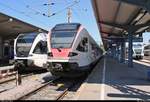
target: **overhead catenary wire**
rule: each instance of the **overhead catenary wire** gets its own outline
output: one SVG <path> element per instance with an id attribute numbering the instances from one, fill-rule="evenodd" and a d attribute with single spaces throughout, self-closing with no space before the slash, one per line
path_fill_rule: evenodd
<path id="1" fill-rule="evenodd" d="M 70 3 L 67 4 L 71 4 L 66 7 L 54 13 L 53 13 L 50 15 L 43 13 L 40 11 L 31 7 L 28 5 L 26 7 L 33 10 L 38 14 L 40 14 L 46 17 L 51 17 L 63 12 L 67 9 L 71 7 L 72 7 L 78 3 L 80 2 L 78 1 L 74 1 L 72 4 Z"/>
<path id="2" fill-rule="evenodd" d="M 43 24 L 47 25 L 47 24 L 43 22 L 38 19 L 34 18 L 22 11 L 19 11 L 19 10 L 7 5 L 0 2 L 0 5 L 6 8 L 11 10 L 12 11 L 16 12 L 20 14 L 22 14 L 27 17 L 32 19 L 33 20 L 37 22 L 37 21 Z"/>
<path id="3" fill-rule="evenodd" d="M 78 17 L 80 17 L 76 11 L 75 12 L 74 8 L 71 8 L 71 9 L 75 15 L 78 20 L 80 21 L 82 20 Z M 65 0 L 63 0 L 67 3 L 69 3 L 69 1 Z"/>
<path id="4" fill-rule="evenodd" d="M 82 11 L 87 12 L 87 9 L 82 9 L 81 6 L 79 6 L 79 3 L 77 4 L 78 8 L 73 7 L 71 8 L 73 12 L 73 13 L 77 19 L 81 22 L 82 20 L 80 19 L 80 14 L 83 14 L 83 13 L 81 13 Z M 64 0 L 65 2 L 68 3 L 68 1 L 67 0 Z M 77 1 L 77 0 L 74 0 L 74 1 Z M 80 0 L 78 0 L 79 2 Z M 79 13 L 80 12 L 80 13 Z"/>
<path id="5" fill-rule="evenodd" d="M 65 0 L 66 4 L 68 5 L 70 5 L 61 10 L 51 14 L 51 15 L 48 13 L 49 14 L 43 13 L 39 10 L 32 7 L 28 5 L 26 5 L 26 9 L 27 8 L 35 12 L 36 15 L 40 15 L 48 17 L 51 17 L 63 12 L 67 9 L 72 7 L 76 5 L 76 4 L 80 2 L 80 0 L 74 0 L 72 5 L 72 2 Z M 57 3 L 53 1 L 50 3 L 51 2 L 47 3 L 45 3 L 42 5 L 48 6 L 49 5 L 53 5 L 53 6 Z M 79 21 L 81 21 L 79 17 L 78 19 L 78 15 L 76 12 L 77 16 L 76 16 L 78 20 L 79 18 Z M 24 1 L 23 3 L 25 4 Z"/>
<path id="6" fill-rule="evenodd" d="M 90 19 L 92 18 L 90 16 L 87 8 L 82 8 L 80 4 L 78 2 L 77 6 L 79 6 L 73 10 L 79 11 L 76 13 L 81 12 L 78 14 L 82 14 L 83 15 L 82 11 L 83 12 L 86 13 L 86 15 L 87 13 L 86 18 L 88 17 Z"/>
<path id="7" fill-rule="evenodd" d="M 64 8 L 63 9 L 52 14 L 51 16 L 53 16 L 60 13 L 65 11 L 67 9 L 72 7 L 78 3 L 80 2 L 74 1 L 74 3 Z"/>
<path id="8" fill-rule="evenodd" d="M 73 11 L 77 19 L 81 22 L 80 15 L 72 8 Z"/>

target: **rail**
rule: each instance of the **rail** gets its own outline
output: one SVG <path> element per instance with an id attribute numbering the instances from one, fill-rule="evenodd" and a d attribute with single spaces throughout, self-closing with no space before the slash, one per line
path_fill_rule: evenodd
<path id="1" fill-rule="evenodd" d="M 34 90 L 30 92 L 25 95 L 18 98 L 15 100 L 23 100 L 29 97 L 30 97 L 30 95 L 40 91 L 44 88 L 48 86 L 50 84 L 51 84 L 60 79 L 60 77 L 55 79 L 54 79 L 41 85 L 41 86 L 36 89 L 34 89 Z"/>
<path id="2" fill-rule="evenodd" d="M 0 79 L 6 78 L 8 76 L 16 75 L 16 71 L 14 70 L 14 66 L 7 66 L 5 67 L 0 67 Z"/>
<path id="3" fill-rule="evenodd" d="M 78 82 L 75 82 L 73 83 L 60 94 L 59 93 L 58 98 L 57 96 L 55 100 L 61 100 L 67 95 L 69 90 L 73 88 Z"/>

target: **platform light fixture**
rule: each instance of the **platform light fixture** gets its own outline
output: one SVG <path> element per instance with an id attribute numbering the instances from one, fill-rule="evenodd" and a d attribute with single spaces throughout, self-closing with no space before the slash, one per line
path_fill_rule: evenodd
<path id="1" fill-rule="evenodd" d="M 38 29 L 38 32 L 42 32 L 42 30 L 40 29 Z"/>
<path id="2" fill-rule="evenodd" d="M 1 23 L 12 22 L 13 20 L 14 19 L 10 18 L 9 19 L 1 21 L 0 22 Z"/>
<path id="3" fill-rule="evenodd" d="M 14 20 L 11 18 L 9 18 L 9 22 L 12 22 Z"/>

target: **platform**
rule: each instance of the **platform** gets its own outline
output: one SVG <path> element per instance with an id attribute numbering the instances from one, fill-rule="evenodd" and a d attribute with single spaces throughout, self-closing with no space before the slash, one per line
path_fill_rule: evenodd
<path id="1" fill-rule="evenodd" d="M 147 76 L 147 72 L 150 71 L 150 67 L 146 65 L 143 65 L 138 63 L 134 63 L 134 68 L 130 68 L 125 64 L 121 64 L 119 63 L 115 60 L 109 57 L 105 57 L 98 63 L 96 67 L 91 74 L 87 79 L 82 85 L 77 92 L 75 98 L 74 96 L 74 100 L 150 100 L 150 80 L 148 80 Z"/>
<path id="2" fill-rule="evenodd" d="M 14 65 L 10 65 L 8 66 L 2 66 L 0 67 L 0 71 L 5 70 L 14 69 Z"/>

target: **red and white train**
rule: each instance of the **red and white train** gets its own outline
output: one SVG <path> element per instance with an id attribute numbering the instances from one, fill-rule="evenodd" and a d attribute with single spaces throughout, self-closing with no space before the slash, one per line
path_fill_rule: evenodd
<path id="1" fill-rule="evenodd" d="M 47 68 L 52 74 L 52 75 L 56 76 L 71 77 L 75 77 L 80 76 L 84 74 L 89 71 L 92 67 L 100 58 L 103 54 L 103 52 L 98 45 L 89 34 L 88 32 L 81 24 L 77 23 L 65 23 L 63 24 L 57 24 L 49 33 L 47 38 L 48 51 Z"/>

